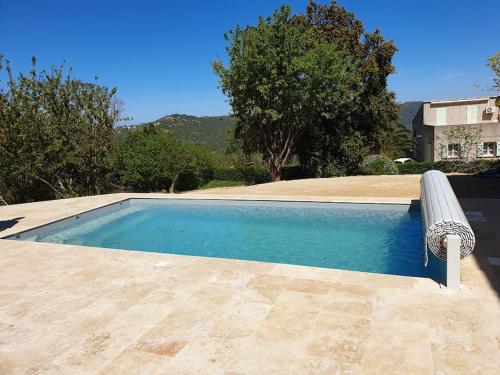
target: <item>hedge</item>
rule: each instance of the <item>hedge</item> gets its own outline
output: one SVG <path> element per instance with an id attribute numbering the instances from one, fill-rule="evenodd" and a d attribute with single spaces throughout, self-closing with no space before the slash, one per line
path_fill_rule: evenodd
<path id="1" fill-rule="evenodd" d="M 383 155 L 370 155 L 365 157 L 363 161 L 360 165 L 360 169 L 363 174 L 368 175 L 393 175 L 398 174 L 398 170 L 396 165 L 393 160 Z"/>
<path id="2" fill-rule="evenodd" d="M 397 164 L 399 174 L 421 174 L 429 170 L 439 170 L 445 173 L 450 173 L 454 172 L 463 173 L 480 173 L 493 168 L 500 168 L 500 160 L 474 160 L 467 163 L 454 161 L 422 162 L 409 162 L 402 164 Z"/>
<path id="3" fill-rule="evenodd" d="M 239 181 L 244 180 L 243 175 L 240 169 L 236 168 L 226 167 L 215 167 L 212 172 L 211 179 L 215 180 L 224 181 Z"/>

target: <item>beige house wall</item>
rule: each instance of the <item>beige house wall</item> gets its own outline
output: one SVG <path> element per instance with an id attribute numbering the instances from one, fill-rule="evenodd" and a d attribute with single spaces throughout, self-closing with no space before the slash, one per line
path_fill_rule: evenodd
<path id="1" fill-rule="evenodd" d="M 432 132 L 434 143 L 432 150 L 432 161 L 437 161 L 442 160 L 441 149 L 441 145 L 448 143 L 447 134 L 446 133 L 465 125 L 451 125 L 447 126 L 438 126 L 432 127 L 424 126 L 427 128 L 432 128 L 433 132 Z M 479 141 L 482 143 L 489 142 L 493 142 L 495 143 L 500 142 L 500 123 L 488 124 L 480 124 L 468 125 L 472 131 L 479 128 L 480 132 Z M 470 154 L 471 158 L 477 158 L 477 149 L 476 145 L 473 145 Z M 480 159 L 497 159 L 500 157 L 496 156 L 490 157 L 481 156 Z M 431 132 L 427 133 L 431 135 Z"/>
<path id="2" fill-rule="evenodd" d="M 500 119 L 499 108 L 495 106 L 496 97 L 451 101 L 429 102 L 425 102 L 417 113 L 413 121 L 413 125 L 414 137 L 417 144 L 417 153 L 416 158 L 420 161 L 438 161 L 442 159 L 442 145 L 448 143 L 447 133 L 460 127 L 480 130 L 479 143 L 490 142 L 500 143 Z M 467 107 L 472 105 L 477 107 L 477 121 L 474 123 L 467 123 Z M 438 108 L 446 108 L 446 125 L 436 125 L 436 113 Z M 470 153 L 470 157 L 477 158 L 477 147 L 473 146 Z M 494 108 L 494 113 L 490 114 L 486 113 L 486 107 L 490 106 Z M 495 156 L 491 157 L 481 156 L 481 159 L 496 159 L 500 157 L 495 152 Z"/>
<path id="3" fill-rule="evenodd" d="M 428 102 L 423 104 L 423 125 L 442 126 L 436 124 L 436 113 L 438 108 L 446 108 L 446 125 L 462 125 L 467 123 L 467 107 L 471 105 L 477 106 L 477 119 L 476 123 L 499 123 L 499 108 L 495 106 L 495 98 L 485 98 L 480 100 L 468 100 L 453 102 Z M 492 114 L 487 114 L 485 110 L 489 106 L 493 107 L 497 110 Z"/>

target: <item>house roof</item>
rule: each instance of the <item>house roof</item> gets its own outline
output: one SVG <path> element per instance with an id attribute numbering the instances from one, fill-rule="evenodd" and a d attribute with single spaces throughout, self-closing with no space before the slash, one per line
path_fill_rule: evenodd
<path id="1" fill-rule="evenodd" d="M 432 103 L 430 104 L 437 103 L 453 103 L 464 102 L 487 101 L 487 100 L 496 98 L 496 96 L 484 96 L 482 97 L 473 97 L 467 98 L 447 99 L 440 99 L 436 100 L 424 101 L 424 103 Z"/>

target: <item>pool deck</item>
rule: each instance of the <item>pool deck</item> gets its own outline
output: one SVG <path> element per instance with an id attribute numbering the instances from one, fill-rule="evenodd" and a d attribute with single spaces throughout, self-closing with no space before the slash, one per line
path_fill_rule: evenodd
<path id="1" fill-rule="evenodd" d="M 427 279 L 278 264 L 94 248 L 66 245 L 0 240 L 0 374 L 87 373 L 118 374 L 128 373 L 167 374 L 324 374 L 338 373 L 495 374 L 500 367 L 500 308 L 494 267 L 489 267 L 482 256 L 471 256 L 462 262 L 463 291 L 452 292 Z M 116 194 L 0 207 L 0 221 L 11 227 L 0 232 L 4 236 L 131 197 L 242 199 L 276 199 L 276 194 L 237 194 L 218 191 L 177 195 L 155 194 Z M 477 254 L 495 254 L 500 247 L 500 200 L 475 200 L 464 201 L 464 209 L 484 213 L 485 220 L 471 222 L 478 236 Z M 407 203 L 416 198 L 412 192 L 379 197 L 310 194 L 302 196 L 279 189 L 281 199 Z"/>

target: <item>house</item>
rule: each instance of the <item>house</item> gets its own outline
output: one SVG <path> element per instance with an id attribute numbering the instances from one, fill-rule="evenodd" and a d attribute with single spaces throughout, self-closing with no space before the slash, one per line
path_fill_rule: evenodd
<path id="1" fill-rule="evenodd" d="M 500 120 L 499 107 L 500 97 L 480 97 L 478 98 L 470 98 L 450 100 L 440 100 L 423 102 L 419 110 L 412 121 L 414 138 L 417 145 L 417 152 L 416 159 L 420 161 L 435 161 L 461 158 L 466 152 L 471 159 L 478 158 L 490 159 L 495 158 L 500 158 Z M 461 141 L 465 133 L 474 140 Z"/>

